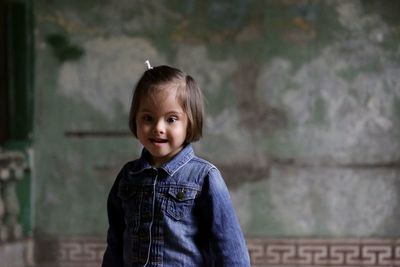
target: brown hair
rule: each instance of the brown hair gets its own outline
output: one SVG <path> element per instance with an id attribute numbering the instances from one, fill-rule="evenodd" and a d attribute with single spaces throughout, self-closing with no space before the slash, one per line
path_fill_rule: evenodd
<path id="1" fill-rule="evenodd" d="M 177 89 L 178 99 L 182 106 L 188 117 L 188 126 L 186 140 L 187 143 L 195 142 L 201 138 L 202 134 L 203 119 L 204 113 L 202 92 L 194 79 L 180 70 L 175 68 L 164 65 L 160 66 L 154 67 L 144 72 L 135 87 L 131 104 L 129 118 L 129 127 L 131 131 L 137 139 L 137 132 L 136 117 L 140 107 L 140 103 L 144 97 L 150 96 L 158 91 L 161 85 L 174 82 L 181 84 Z"/>

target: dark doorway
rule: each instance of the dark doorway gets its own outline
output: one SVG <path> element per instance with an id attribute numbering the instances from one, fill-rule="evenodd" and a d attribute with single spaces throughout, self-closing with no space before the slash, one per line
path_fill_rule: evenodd
<path id="1" fill-rule="evenodd" d="M 8 110 L 8 95 L 7 90 L 8 86 L 7 79 L 7 66 L 6 62 L 7 52 L 6 53 L 7 48 L 6 44 L 7 42 L 6 35 L 7 37 L 6 30 L 6 17 L 7 19 L 5 1 L 0 0 L 0 147 L 8 139 L 9 135 Z"/>

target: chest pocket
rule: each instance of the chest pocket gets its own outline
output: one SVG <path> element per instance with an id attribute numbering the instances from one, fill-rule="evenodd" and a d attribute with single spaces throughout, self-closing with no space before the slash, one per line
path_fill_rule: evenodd
<path id="1" fill-rule="evenodd" d="M 128 184 L 122 184 L 121 182 L 118 189 L 117 196 L 122 200 L 122 204 L 125 216 L 126 223 L 129 225 L 136 224 L 134 223 L 138 221 L 140 214 L 140 205 L 142 194 L 137 186 L 135 186 Z"/>
<path id="2" fill-rule="evenodd" d="M 176 220 L 181 220 L 187 216 L 191 211 L 193 207 L 195 199 L 200 191 L 191 188 L 181 187 L 170 187 L 168 190 L 167 214 L 171 217 Z"/>

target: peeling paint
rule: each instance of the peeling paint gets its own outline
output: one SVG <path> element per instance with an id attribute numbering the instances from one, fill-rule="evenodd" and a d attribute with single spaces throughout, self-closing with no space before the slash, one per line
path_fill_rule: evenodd
<path id="1" fill-rule="evenodd" d="M 121 109 L 125 112 L 129 112 L 131 94 L 136 82 L 146 69 L 144 62 L 146 59 L 150 59 L 153 65 L 163 64 L 165 60 L 146 39 L 122 37 L 115 37 L 106 39 L 102 38 L 93 39 L 83 44 L 86 52 L 85 56 L 79 61 L 62 65 L 60 69 L 59 81 L 59 93 L 65 96 L 75 99 L 83 99 L 88 104 L 96 110 L 102 113 L 107 119 L 112 120 L 115 116 L 117 109 Z"/>
<path id="2" fill-rule="evenodd" d="M 393 216 L 397 205 L 397 197 L 396 180 L 397 172 L 383 170 L 369 171 L 359 171 L 335 169 L 325 169 L 319 168 L 302 170 L 291 168 L 284 169 L 272 168 L 269 189 L 272 203 L 264 206 L 272 205 L 273 209 L 264 211 L 280 221 L 287 232 L 295 233 L 304 236 L 315 233 L 315 229 L 320 228 L 320 233 L 336 237 L 350 235 L 355 236 L 388 235 L 382 227 L 386 220 Z"/>

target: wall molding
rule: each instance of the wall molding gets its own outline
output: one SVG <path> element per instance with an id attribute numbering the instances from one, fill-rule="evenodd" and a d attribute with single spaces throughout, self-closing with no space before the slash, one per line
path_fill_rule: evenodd
<path id="1" fill-rule="evenodd" d="M 290 239 L 252 238 L 248 238 L 247 242 L 253 267 L 295 267 L 345 267 L 349 266 L 354 267 L 400 267 L 400 239 L 395 238 L 383 239 Z M 46 259 L 36 257 L 37 265 L 42 266 L 73 267 L 99 267 L 105 248 L 105 240 L 94 237 L 78 237 L 64 239 L 41 241 L 36 243 L 36 252 L 45 251 L 47 255 L 54 255 Z M 48 253 L 50 250 L 55 250 L 54 253 Z"/>

